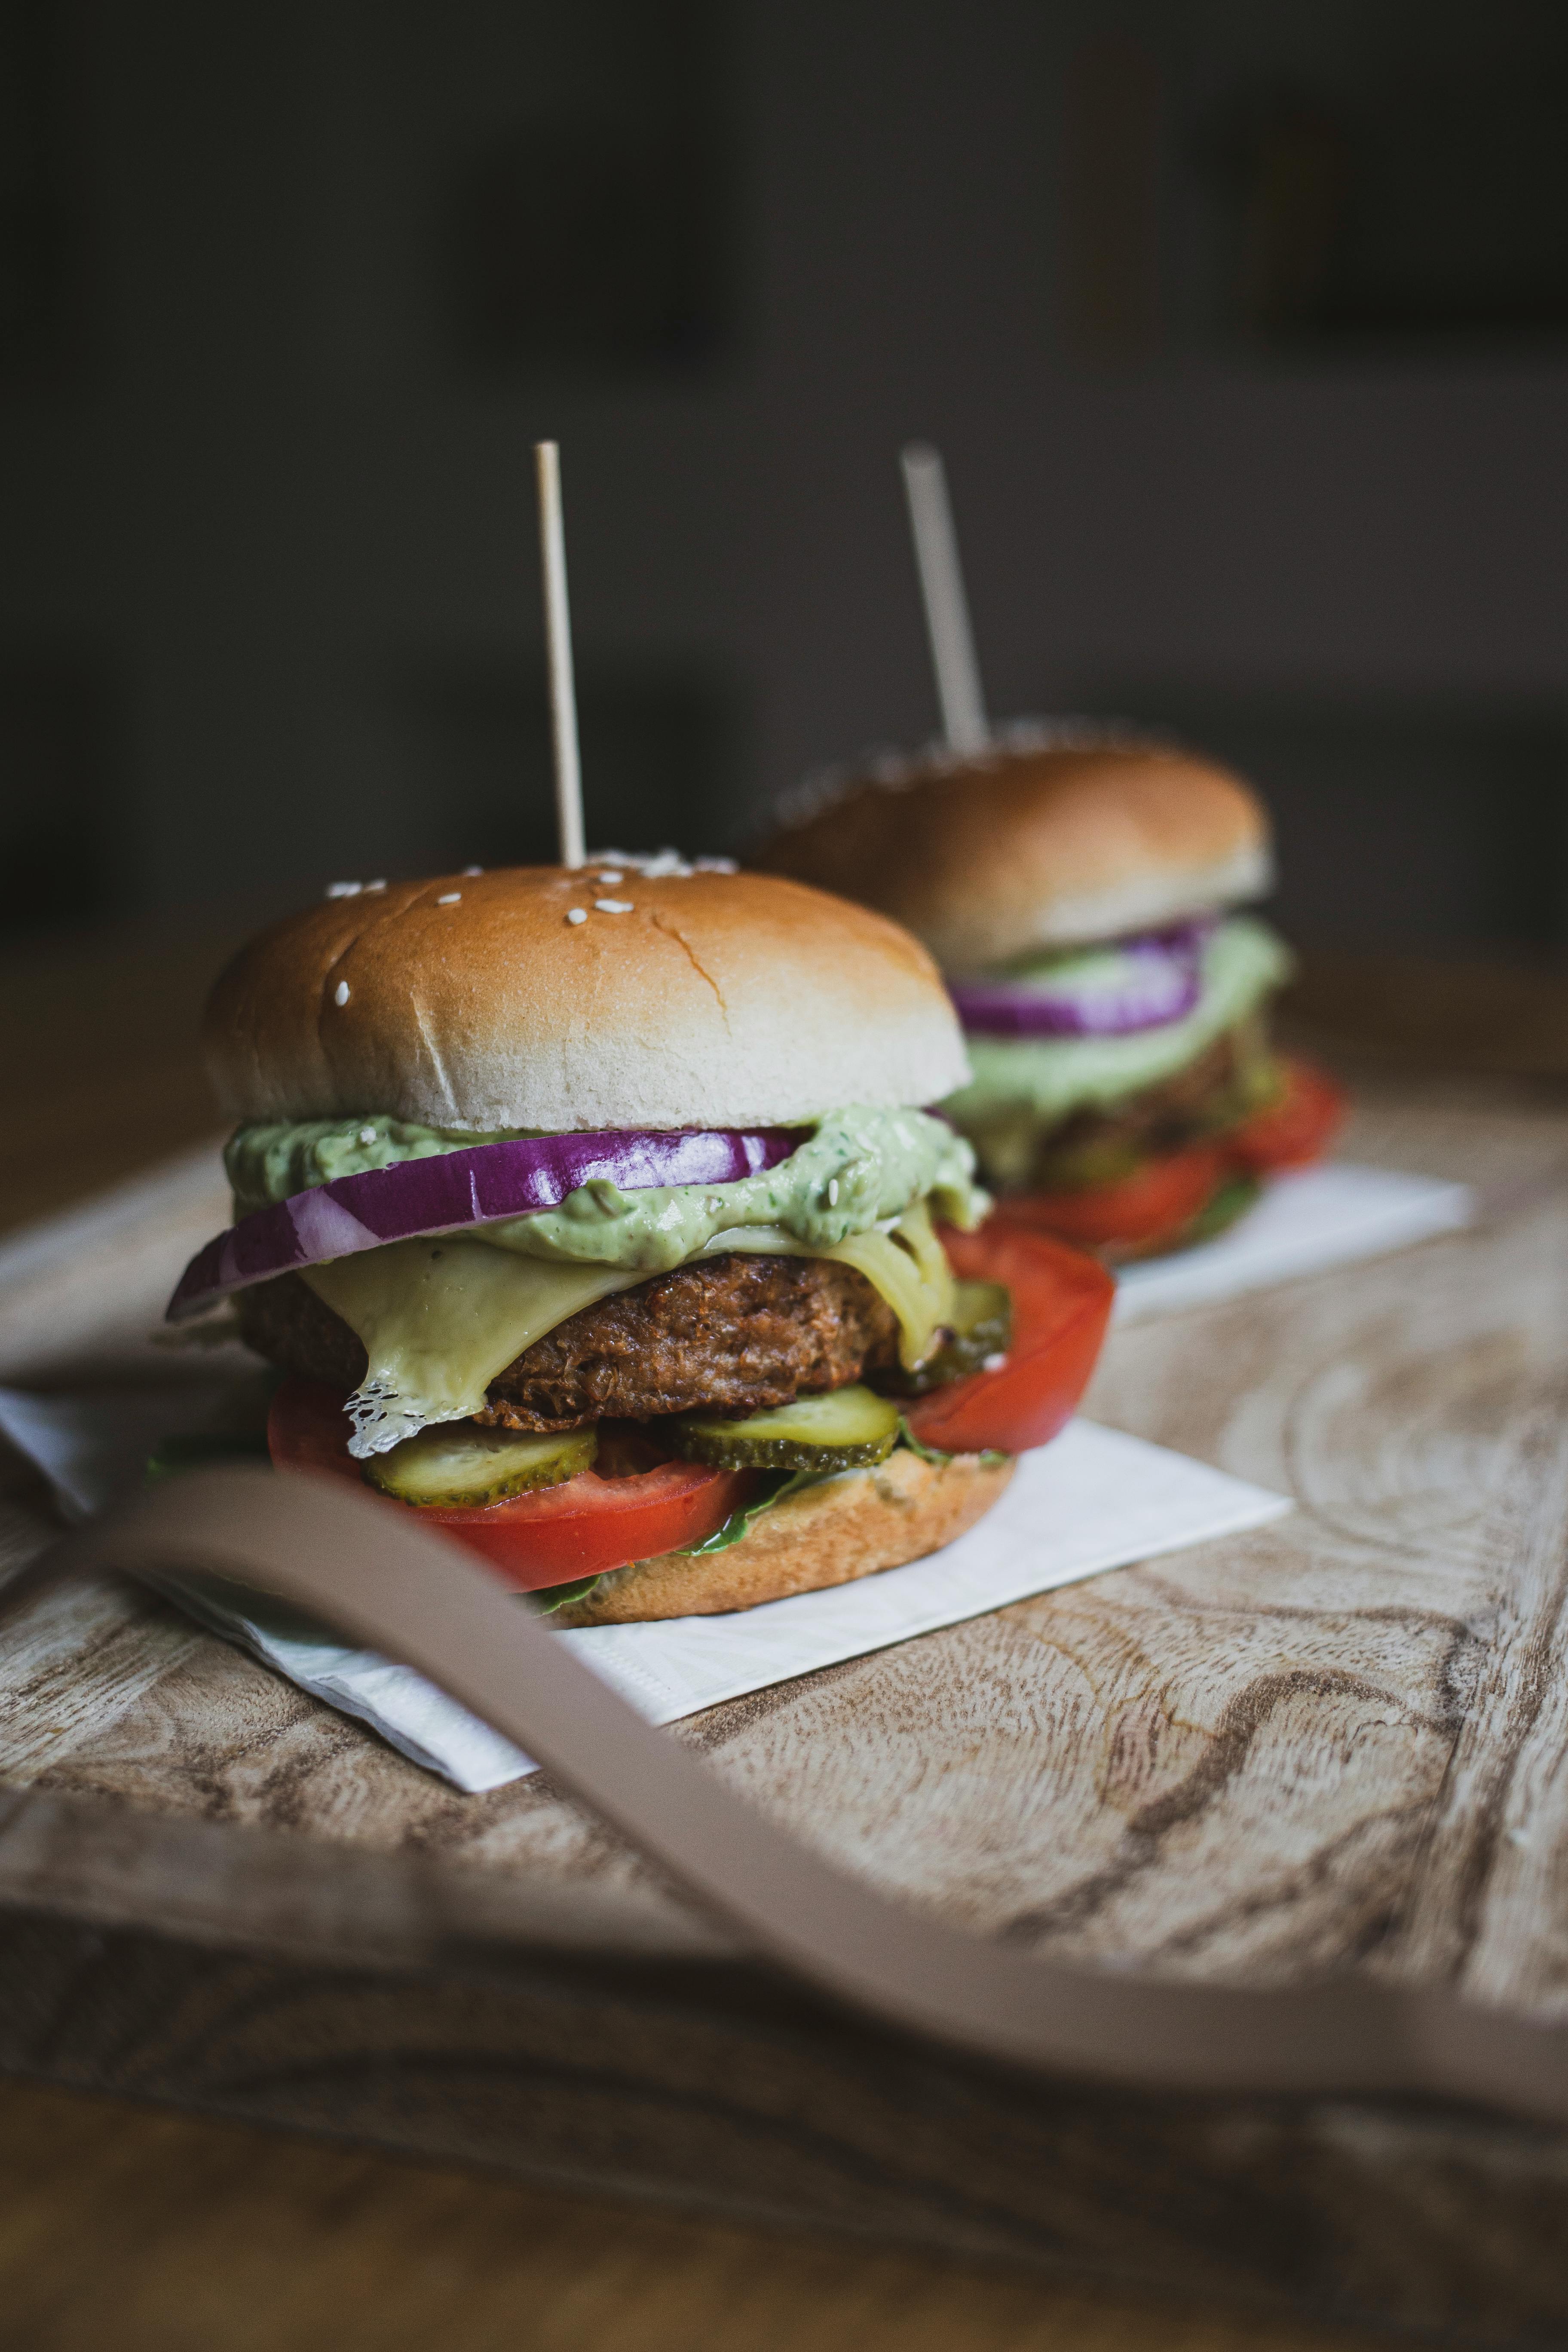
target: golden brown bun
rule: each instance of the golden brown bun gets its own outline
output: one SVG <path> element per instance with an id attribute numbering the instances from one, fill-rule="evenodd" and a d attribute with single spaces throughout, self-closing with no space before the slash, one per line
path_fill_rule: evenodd
<path id="1" fill-rule="evenodd" d="M 242 950 L 216 984 L 203 1030 L 208 1070 L 225 1112 L 238 1121 L 342 1117 L 379 1112 L 458 1131 L 791 1125 L 845 1104 L 921 1105 L 941 1098 L 967 1077 L 958 1025 L 930 956 L 910 935 L 867 909 L 770 876 L 686 869 L 652 877 L 620 860 L 579 869 L 515 868 L 388 886 L 330 898 L 277 925 Z"/>
<path id="2" fill-rule="evenodd" d="M 586 1626 L 738 1611 L 797 1593 L 836 1586 L 924 1557 L 956 1539 L 992 1507 L 1013 1475 L 1014 1463 L 969 1454 L 934 1465 L 901 1448 L 873 1470 L 847 1473 L 780 1503 L 760 1518 L 739 1544 L 708 1557 L 668 1554 L 608 1573 L 585 1601 L 554 1612 L 550 1622 L 558 1626 Z"/>
<path id="3" fill-rule="evenodd" d="M 951 974 L 982 971 L 1040 948 L 1113 938 L 1261 894 L 1271 877 L 1267 814 L 1244 782 L 1218 766 L 1162 745 L 1128 742 L 1046 749 L 999 747 L 976 761 L 891 763 L 875 777 L 847 779 L 798 822 L 782 826 L 755 854 L 754 865 L 843 893 L 890 915 L 922 939 Z"/>

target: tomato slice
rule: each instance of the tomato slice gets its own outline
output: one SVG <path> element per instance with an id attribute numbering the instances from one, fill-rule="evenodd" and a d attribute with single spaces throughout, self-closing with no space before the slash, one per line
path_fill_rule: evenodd
<path id="1" fill-rule="evenodd" d="M 1324 1153 L 1343 1121 L 1347 1098 L 1337 1082 L 1315 1066 L 1293 1059 L 1283 1062 L 1285 1086 L 1280 1099 L 1219 1137 L 1152 1160 L 1121 1181 L 1084 1189 L 1020 1194 L 999 1201 L 992 1221 L 1069 1241 L 1083 1248 L 1120 1255 L 1145 1255 L 1176 1242 L 1232 1176 L 1258 1176 L 1309 1165 Z"/>
<path id="2" fill-rule="evenodd" d="M 1204 1144 L 1152 1160 L 1123 1180 L 1082 1190 L 1019 1194 L 998 1202 L 994 1219 L 1037 1233 L 1054 1235 L 1086 1249 L 1140 1249 L 1174 1236 L 1212 1200 L 1226 1173 L 1226 1151 L 1219 1144 Z"/>
<path id="3" fill-rule="evenodd" d="M 331 1387 L 290 1377 L 277 1391 L 268 1419 L 268 1452 L 279 1470 L 323 1473 L 345 1478 L 394 1511 L 417 1507 L 423 1523 L 440 1528 L 484 1557 L 514 1588 L 538 1591 L 657 1556 L 714 1533 L 755 1491 L 755 1473 L 719 1471 L 679 1461 L 664 1461 L 624 1475 L 604 1475 L 593 1468 L 558 1485 L 504 1502 L 479 1507 L 412 1507 L 378 1494 L 346 1449 L 350 1428 L 342 1394 Z"/>
<path id="4" fill-rule="evenodd" d="M 1337 1134 L 1345 1118 L 1347 1102 L 1343 1088 L 1325 1071 L 1302 1060 L 1288 1059 L 1283 1063 L 1284 1088 L 1279 1100 L 1252 1116 L 1224 1138 L 1226 1150 L 1232 1161 L 1258 1174 L 1307 1166 L 1321 1157 Z"/>
<path id="5" fill-rule="evenodd" d="M 1005 1362 L 996 1371 L 975 1373 L 922 1397 L 906 1409 L 908 1423 L 920 1442 L 944 1452 L 1022 1451 L 1047 1443 L 1061 1429 L 1082 1398 L 1104 1338 L 1115 1289 L 1113 1278 L 1098 1262 L 1048 1236 L 993 1219 L 973 1235 L 944 1229 L 942 1243 L 960 1278 L 1004 1283 L 1012 1294 L 1013 1336 Z"/>

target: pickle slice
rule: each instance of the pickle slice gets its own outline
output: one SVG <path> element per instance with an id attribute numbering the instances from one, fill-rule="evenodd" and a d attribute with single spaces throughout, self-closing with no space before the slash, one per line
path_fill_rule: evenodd
<path id="1" fill-rule="evenodd" d="M 428 1427 L 366 1463 L 365 1476 L 383 1491 L 409 1505 L 449 1507 L 483 1507 L 565 1481 L 592 1465 L 597 1449 L 597 1432 L 592 1427 L 550 1435 L 531 1434 L 462 1421 Z"/>
<path id="2" fill-rule="evenodd" d="M 1012 1337 L 1012 1304 L 1009 1291 L 1000 1284 L 961 1280 L 956 1286 L 952 1321 L 948 1337 L 928 1360 L 911 1371 L 899 1370 L 878 1375 L 885 1386 L 901 1395 L 920 1395 L 981 1370 L 988 1358 L 1007 1352 Z"/>
<path id="3" fill-rule="evenodd" d="M 683 1456 L 717 1468 L 831 1472 L 879 1464 L 892 1451 L 900 1431 L 897 1408 L 862 1385 L 850 1385 L 828 1393 L 801 1396 L 789 1405 L 763 1411 L 739 1421 L 700 1412 L 680 1415 L 667 1425 L 670 1440 Z"/>

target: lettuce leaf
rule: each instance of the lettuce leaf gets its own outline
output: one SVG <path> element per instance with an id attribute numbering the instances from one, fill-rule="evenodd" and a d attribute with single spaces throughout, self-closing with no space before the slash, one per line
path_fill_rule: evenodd
<path id="1" fill-rule="evenodd" d="M 522 1596 L 537 1614 L 547 1615 L 587 1598 L 602 1580 L 602 1573 L 597 1573 L 569 1583 L 529 1591 Z"/>
<path id="2" fill-rule="evenodd" d="M 743 1539 L 755 1519 L 775 1504 L 836 1474 L 804 1471 L 763 1474 L 770 1480 L 769 1491 L 730 1515 L 721 1527 L 711 1535 L 693 1544 L 679 1549 L 689 1556 L 704 1556 L 725 1549 Z"/>

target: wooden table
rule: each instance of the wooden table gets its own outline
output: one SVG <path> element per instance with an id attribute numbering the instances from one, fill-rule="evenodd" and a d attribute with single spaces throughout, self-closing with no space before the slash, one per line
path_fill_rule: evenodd
<path id="1" fill-rule="evenodd" d="M 12 2082 L 0 2085 L 0 2302 L 11 2352 L 1366 2352 L 1387 2338 L 1181 2301 L 1152 2301 L 842 2242 L 735 2228 L 607 2200 L 544 2193 L 486 2172 L 398 2161 L 370 2152 Z"/>
<path id="2" fill-rule="evenodd" d="M 1100 1415 L 1305 1493 L 1310 1543 L 1268 1535 L 1107 1579 L 705 1718 L 688 1730 L 763 1799 L 807 1731 L 817 1760 L 805 1815 L 878 1869 L 878 1803 L 854 1793 L 867 1730 L 904 1759 L 964 1656 L 976 1690 L 1023 1642 L 1050 1818 L 998 1820 L 983 1714 L 954 1734 L 945 1803 L 969 1827 L 977 1864 L 936 1873 L 980 1926 L 1002 1912 L 1041 1941 L 1104 1957 L 1141 1947 L 1202 1969 L 1216 1952 L 1265 1972 L 1360 1948 L 1378 1966 L 1460 1969 L 1484 1990 L 1538 2003 L 1560 1999 L 1562 1921 L 1548 1673 L 1561 1563 L 1561 1495 L 1542 1466 L 1561 1431 L 1562 1301 L 1548 1292 L 1568 1218 L 1568 1126 L 1550 1082 L 1383 1078 L 1363 1129 L 1365 1150 L 1488 1183 L 1496 1213 L 1488 1235 L 1121 1336 L 1095 1390 Z M 126 1598 L 79 1615 L 55 1656 L 69 1672 L 12 1678 L 7 1782 L 30 1790 L 0 1826 L 9 2063 L 38 2074 L 516 2163 L 516 2136 L 465 2096 L 460 2131 L 406 2113 L 462 2067 L 439 1972 L 402 1979 L 426 2005 L 420 2063 L 401 2027 L 380 2084 L 360 2074 L 352 2113 L 322 2096 L 337 2037 L 388 1991 L 374 1969 L 409 1927 L 409 1887 L 460 1937 L 531 1941 L 520 1885 L 578 1906 L 573 1935 L 610 1948 L 597 1979 L 535 1955 L 527 1983 L 468 1973 L 468 2008 L 576 2001 L 580 2022 L 636 2016 L 653 2041 L 688 2030 L 682 1969 L 717 1981 L 668 1892 L 540 1782 L 478 1803 L 454 1799 L 229 1652 Z M 0 2297 L 17 2343 L 651 2346 L 734 2344 L 1326 2347 L 1356 2340 L 1319 2322 L 1203 2306 L 1205 2263 L 1188 2263 L 1186 2301 L 1049 2283 L 997 2266 L 1009 2233 L 994 2231 L 986 2266 L 721 2223 L 14 2081 L 0 2090 Z M 169 1043 L 209 952 L 114 946 L 42 964 L 25 1029 L 34 1073 L 28 1165 L 9 1164 L 0 1213 L 26 1214 L 134 1166 L 205 1123 L 189 1051 Z M 1348 2115 L 1303 2134 L 1258 2115 L 1220 2120 L 1231 2180 L 1275 2170 L 1252 2227 L 1323 2229 L 1322 2170 L 1377 2199 L 1402 2179 L 1423 2210 L 1434 2265 L 1490 2194 L 1489 2228 L 1561 2229 L 1568 2163 L 1539 2136 L 1488 2126 L 1479 2169 L 1461 2126 Z M 773 2009 L 765 2030 L 794 2054 L 770 2099 L 834 2099 L 817 2023 Z M 214 1858 L 237 1822 L 249 1828 L 246 1882 L 213 1941 Z M 318 2054 L 284 2092 L 260 2021 L 289 2011 Z M 1016 2126 L 1019 2164 L 1041 2155 L 1008 2097 L 978 2116 L 977 2173 Z M 1148 2189 L 1147 2150 L 1173 2124 L 1122 2105 L 1129 2197 Z M 1238 1857 L 1225 1902 L 1193 1902 L 1194 1833 Z M 538 2120 L 555 2154 L 593 2094 L 581 2066 Z M 952 2142 L 971 2084 L 931 2064 L 921 2097 Z M 815 2218 L 876 2229 L 876 2156 L 868 2172 Z M 870 2036 L 833 2059 L 856 2077 L 904 2063 Z M 772 2203 L 800 2217 L 804 2182 L 834 2182 L 809 2150 Z M 755 1991 L 732 1974 L 730 2061 L 739 2063 Z M 24 1544 L 37 1503 L 14 1479 L 5 1532 Z M 1388 982 L 1399 1050 L 1415 1053 L 1409 991 Z M 1346 1347 L 1347 1319 L 1381 1338 L 1374 1378 Z M 1079 2162 L 1105 2162 L 1105 2112 L 1086 2115 Z M 1214 2149 L 1187 2233 L 1197 2246 L 1218 2181 Z M 1560 1039 L 1551 1003 L 1532 1015 L 1545 1073 Z M 1246 2286 L 1245 2267 L 1208 2261 L 1209 2288 Z M 33 1994 L 47 1995 L 47 2032 L 16 2022 Z M 616 2160 L 582 2150 L 581 2178 L 611 2178 Z M 192 1706 L 221 1732 L 191 1749 Z M 920 1775 L 879 1801 L 920 1805 Z M 78 1341 L 52 1317 L 64 1363 Z"/>

